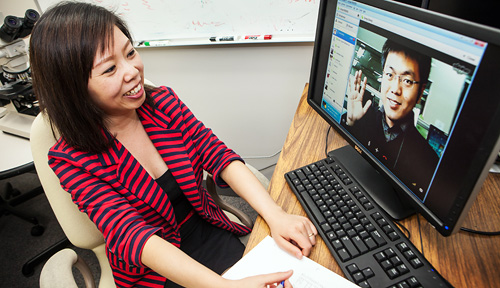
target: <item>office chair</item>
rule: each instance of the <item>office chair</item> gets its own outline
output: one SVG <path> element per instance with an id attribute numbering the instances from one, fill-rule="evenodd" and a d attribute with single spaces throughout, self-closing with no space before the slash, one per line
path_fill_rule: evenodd
<path id="1" fill-rule="evenodd" d="M 76 205 L 72 202 L 70 194 L 61 188 L 59 180 L 47 163 L 47 155 L 49 150 L 56 142 L 49 123 L 41 112 L 34 121 L 31 130 L 31 148 L 36 169 L 48 200 L 60 225 L 70 242 L 75 246 L 91 250 L 96 254 L 101 271 L 99 287 L 115 287 L 111 269 L 105 254 L 105 245 L 103 236 L 86 214 L 79 211 Z M 64 250 L 60 250 L 49 259 L 44 266 L 40 278 L 40 287 L 77 287 L 72 273 L 71 266 L 75 267 L 81 271 L 86 283 L 95 283 L 92 276 L 75 253 Z M 207 175 L 207 189 L 228 214 L 229 218 L 234 221 L 239 217 L 244 225 L 253 226 L 252 220 L 242 212 L 223 201 L 217 194 L 211 175 Z M 265 176 L 254 168 L 249 167 L 261 182 L 263 186 L 267 188 L 269 181 Z M 95 287 L 90 284 L 86 287 Z M 242 239 L 243 243 L 248 239 Z M 60 267 L 64 264 L 65 268 Z"/>
<path id="2" fill-rule="evenodd" d="M 36 216 L 30 214 L 26 212 L 16 208 L 15 206 L 32 198 L 42 193 L 43 191 L 41 187 L 37 187 L 25 193 L 21 193 L 20 191 L 13 187 L 11 183 L 7 182 L 4 186 L 5 195 L 6 199 L 0 196 L 0 216 L 6 214 L 11 214 L 29 223 L 33 224 L 31 231 L 31 236 L 38 236 L 42 235 L 45 229 L 42 225 L 40 225 Z M 32 164 L 28 164 L 24 166 L 17 168 L 15 172 L 9 171 L 5 173 L 2 172 L 0 176 L 0 180 L 5 179 L 28 172 L 32 172 L 34 168 Z M 12 197 L 14 197 L 10 200 L 7 200 Z"/>

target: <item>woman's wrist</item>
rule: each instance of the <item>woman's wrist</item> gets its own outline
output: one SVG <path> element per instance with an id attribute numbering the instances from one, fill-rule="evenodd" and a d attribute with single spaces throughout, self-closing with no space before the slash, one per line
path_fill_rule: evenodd
<path id="1" fill-rule="evenodd" d="M 282 218 L 287 214 L 280 206 L 276 205 L 274 205 L 270 208 L 266 209 L 266 211 L 260 214 L 270 228 L 274 226 L 274 222 L 280 223 L 278 222 L 282 221 Z"/>

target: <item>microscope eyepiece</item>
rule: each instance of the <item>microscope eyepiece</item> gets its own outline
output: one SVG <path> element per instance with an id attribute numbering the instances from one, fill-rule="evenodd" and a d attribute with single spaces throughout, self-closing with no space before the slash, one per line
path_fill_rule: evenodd
<path id="1" fill-rule="evenodd" d="M 39 18 L 40 16 L 38 12 L 32 9 L 28 9 L 25 14 L 24 18 L 17 17 L 13 16 L 9 16 L 5 17 L 3 25 L 0 28 L 0 38 L 5 42 L 9 43 L 19 38 L 24 38 L 30 34 L 35 23 Z"/>

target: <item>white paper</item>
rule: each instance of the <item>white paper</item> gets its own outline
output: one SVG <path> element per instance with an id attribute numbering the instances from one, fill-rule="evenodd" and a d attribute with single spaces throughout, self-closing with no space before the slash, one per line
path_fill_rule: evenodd
<path id="1" fill-rule="evenodd" d="M 306 257 L 304 257 L 300 260 L 282 250 L 270 236 L 266 236 L 263 240 L 224 274 L 223 277 L 227 279 L 234 279 L 234 280 L 256 275 L 293 270 L 293 274 L 289 279 L 294 288 L 315 288 L 348 287 L 358 287 L 358 286 L 339 275 Z"/>

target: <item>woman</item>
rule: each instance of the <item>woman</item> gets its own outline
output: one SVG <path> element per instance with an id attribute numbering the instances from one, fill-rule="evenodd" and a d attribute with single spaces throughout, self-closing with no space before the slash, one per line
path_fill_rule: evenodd
<path id="1" fill-rule="evenodd" d="M 104 8 L 88 4 L 68 2 L 60 4 L 46 11 L 34 27 L 31 37 L 30 53 L 34 88 L 42 109 L 61 136 L 49 152 L 49 164 L 81 211 L 85 212 L 103 234 L 106 242 L 107 254 L 118 287 L 262 287 L 290 278 L 292 271 L 256 276 L 234 281 L 223 279 L 219 274 L 232 265 L 241 257 L 244 248 L 236 236 L 250 233 L 248 228 L 230 221 L 202 186 L 202 172 L 206 169 L 220 186 L 228 185 L 254 208 L 268 223 L 273 237 L 281 247 L 299 258 L 310 253 L 317 231 L 307 218 L 287 214 L 277 206 L 259 182 L 245 166 L 239 156 L 229 149 L 197 119 L 169 87 L 144 87 L 144 67 L 139 55 L 132 45 L 130 34 L 122 20 Z M 285 287 L 292 286 L 287 279 Z"/>

